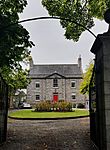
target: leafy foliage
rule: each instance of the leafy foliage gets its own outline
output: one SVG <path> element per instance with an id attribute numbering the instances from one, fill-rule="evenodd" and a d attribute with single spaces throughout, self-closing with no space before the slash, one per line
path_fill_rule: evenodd
<path id="1" fill-rule="evenodd" d="M 29 71 L 25 69 L 24 71 L 21 67 L 21 69 L 13 70 L 10 69 L 6 67 L 5 66 L 2 70 L 2 75 L 9 87 L 9 97 L 14 95 L 17 89 L 25 89 L 29 83 L 30 81 L 30 79 L 27 79 L 28 72 Z"/>
<path id="2" fill-rule="evenodd" d="M 80 103 L 78 103 L 77 108 L 85 108 L 84 104 Z"/>
<path id="3" fill-rule="evenodd" d="M 34 45 L 32 41 L 28 40 L 30 39 L 29 32 L 21 25 L 17 23 L 19 20 L 19 13 L 23 12 L 24 7 L 26 7 L 27 3 L 27 1 L 25 0 L 4 0 L 0 1 L 0 73 L 6 81 L 9 86 L 9 94 L 15 93 L 16 89 L 18 89 L 25 88 L 28 83 L 27 76 L 27 70 L 23 70 L 20 64 L 20 62 L 24 61 L 28 61 L 28 60 L 30 53 L 29 49 L 27 48 L 31 48 Z"/>
<path id="4" fill-rule="evenodd" d="M 19 19 L 18 13 L 22 13 L 24 8 L 24 6 L 25 8 L 27 4 L 27 0 L 3 0 L 1 1 L 0 2 L 0 14 L 4 15 L 2 16 L 7 16 L 8 17 L 15 22 L 16 21 Z"/>
<path id="5" fill-rule="evenodd" d="M 54 103 L 53 103 L 50 101 L 42 101 L 36 104 L 36 106 L 35 111 L 37 112 L 41 112 L 45 111 L 43 112 L 55 111 L 64 112 L 68 112 L 72 111 L 72 103 L 70 102 L 65 101 L 61 101 Z"/>
<path id="6" fill-rule="evenodd" d="M 29 33 L 22 25 L 18 24 L 17 23 L 19 19 L 19 18 L 18 14 L 22 12 L 24 8 L 27 4 L 27 1 L 25 0 L 4 0 L 0 2 L 0 68 L 2 68 L 5 66 L 6 66 L 13 69 L 15 68 L 19 68 L 20 66 L 20 61 L 23 61 L 24 58 L 29 57 L 27 56 L 31 53 L 30 52 L 28 49 L 28 47 L 32 47 L 34 45 L 33 42 L 29 40 L 30 36 L 29 37 Z M 10 24 L 14 24 L 15 23 L 17 24 L 10 26 Z"/>
<path id="7" fill-rule="evenodd" d="M 80 92 L 83 94 L 87 93 L 88 95 L 89 91 L 89 86 L 92 74 L 94 65 L 92 64 L 94 63 L 90 63 L 86 70 L 86 71 L 83 76 L 83 81 L 81 83 L 80 88 Z M 94 84 L 94 83 L 93 82 L 93 84 Z"/>
<path id="8" fill-rule="evenodd" d="M 110 1 L 108 0 L 73 0 L 42 0 L 42 3 L 44 7 L 48 10 L 49 15 L 54 16 L 58 16 L 62 18 L 67 18 L 71 20 L 75 21 L 78 23 L 79 23 L 85 27 L 90 29 L 94 24 L 93 17 L 100 19 L 103 19 L 103 15 L 106 9 L 109 8 L 110 8 Z M 63 28 L 66 30 L 65 33 L 66 38 L 71 40 L 72 39 L 77 42 L 82 32 L 86 30 L 83 27 L 76 24 L 72 22 L 65 20 L 60 20 L 60 22 Z"/>
<path id="9" fill-rule="evenodd" d="M 23 70 L 20 64 L 20 62 L 27 58 L 30 54 L 30 52 L 28 49 L 28 48 L 33 46 L 34 45 L 29 39 L 30 37 L 28 32 L 22 25 L 18 24 L 17 23 L 19 19 L 19 15 L 18 14 L 22 12 L 24 8 L 27 4 L 27 1 L 25 0 L 4 0 L 0 1 L 0 73 L 3 77 L 7 83 L 9 87 L 9 91 L 8 93 L 9 97 L 12 97 L 16 91 L 18 89 L 25 88 L 28 83 L 27 76 L 27 70 Z"/>
<path id="10" fill-rule="evenodd" d="M 5 72 L 3 73 L 2 74 L 4 78 L 10 87 L 14 88 L 15 89 L 22 89 L 26 88 L 29 82 L 29 80 L 27 80 L 28 70 L 27 69 L 23 70 L 21 69 L 20 71 L 20 69 L 16 71 L 10 71 L 10 73 L 8 69 L 4 69 Z M 7 71 L 8 74 L 6 74 Z"/>

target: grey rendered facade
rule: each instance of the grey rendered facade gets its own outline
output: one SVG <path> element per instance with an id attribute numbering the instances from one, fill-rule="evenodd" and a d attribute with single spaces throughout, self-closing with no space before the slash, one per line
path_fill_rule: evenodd
<path id="1" fill-rule="evenodd" d="M 84 103 L 84 96 L 80 94 L 79 90 L 79 86 L 82 79 L 82 70 L 81 61 L 81 57 L 79 57 L 78 60 L 78 64 L 59 64 L 41 65 L 34 65 L 32 59 L 30 63 L 30 67 L 29 78 L 31 78 L 31 83 L 28 85 L 27 90 L 27 100 L 30 104 L 34 104 L 42 100 L 48 100 L 52 101 L 65 100 L 70 101 L 77 104 L 78 103 Z"/>

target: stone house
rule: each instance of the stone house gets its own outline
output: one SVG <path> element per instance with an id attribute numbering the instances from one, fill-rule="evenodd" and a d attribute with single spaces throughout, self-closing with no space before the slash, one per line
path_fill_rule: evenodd
<path id="1" fill-rule="evenodd" d="M 84 98 L 84 96 L 80 94 L 79 89 L 80 83 L 82 79 L 82 61 L 80 56 L 78 59 L 78 63 L 76 64 L 49 64 L 41 65 L 43 64 L 38 65 L 33 64 L 33 60 L 30 61 L 30 69 L 29 76 L 27 77 L 31 78 L 31 81 L 27 88 L 27 102 L 31 104 L 34 104 L 42 100 L 47 100 L 54 101 L 65 100 L 70 101 L 77 104 L 80 103 L 85 103 Z"/>
<path id="2" fill-rule="evenodd" d="M 19 105 L 26 101 L 26 96 L 27 94 L 25 89 L 18 89 L 13 97 L 13 101 L 11 105 L 12 105 L 12 109 L 14 107 L 15 108 L 19 108 Z"/>

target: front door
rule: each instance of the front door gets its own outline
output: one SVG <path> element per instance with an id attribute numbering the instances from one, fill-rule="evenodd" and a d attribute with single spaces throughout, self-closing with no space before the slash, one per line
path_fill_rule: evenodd
<path id="1" fill-rule="evenodd" d="M 58 93 L 54 93 L 53 96 L 53 101 L 56 102 L 58 101 Z"/>

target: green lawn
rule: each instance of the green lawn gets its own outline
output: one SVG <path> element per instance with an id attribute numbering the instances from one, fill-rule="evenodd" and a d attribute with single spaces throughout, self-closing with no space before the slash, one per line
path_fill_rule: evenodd
<path id="1" fill-rule="evenodd" d="M 72 112 L 34 112 L 31 110 L 20 110 L 13 112 L 9 113 L 10 118 L 11 117 L 22 118 L 56 118 L 65 117 L 69 117 L 84 116 L 89 115 L 89 112 L 86 110 L 76 110 Z"/>

